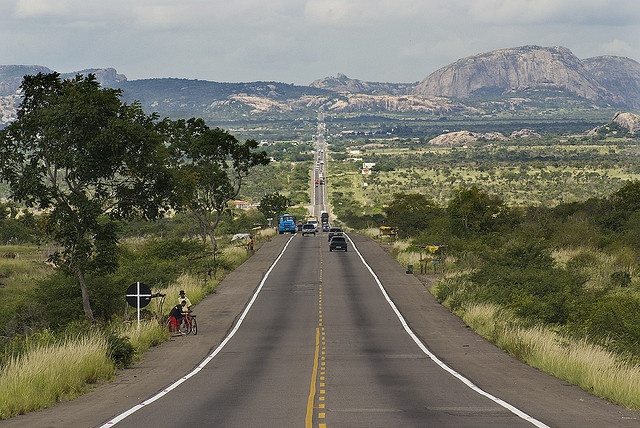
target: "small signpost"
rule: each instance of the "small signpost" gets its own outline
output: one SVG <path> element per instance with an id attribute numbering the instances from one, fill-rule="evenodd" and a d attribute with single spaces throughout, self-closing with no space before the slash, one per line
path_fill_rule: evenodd
<path id="1" fill-rule="evenodd" d="M 128 304 L 133 307 L 137 307 L 137 315 L 138 329 L 140 326 L 140 309 L 147 306 L 150 302 L 153 296 L 149 287 L 145 284 L 139 281 L 131 284 L 128 288 L 126 292 L 126 299 Z"/>

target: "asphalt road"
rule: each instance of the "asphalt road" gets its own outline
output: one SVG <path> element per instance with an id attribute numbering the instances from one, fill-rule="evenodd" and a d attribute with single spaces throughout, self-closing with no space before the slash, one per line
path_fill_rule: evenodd
<path id="1" fill-rule="evenodd" d="M 196 306 L 200 334 L 175 339 L 149 352 L 136 367 L 121 371 L 116 380 L 70 402 L 1 422 L 0 426 L 45 427 L 138 426 L 168 427 L 180 425 L 222 427 L 514 427 L 535 426 L 566 427 L 640 427 L 640 414 L 615 406 L 518 362 L 484 340 L 438 304 L 415 276 L 409 275 L 374 242 L 360 235 L 351 235 L 354 245 L 346 252 L 328 252 L 325 233 L 308 237 L 281 235 L 259 247 L 255 255 L 222 282 L 215 293 Z"/>

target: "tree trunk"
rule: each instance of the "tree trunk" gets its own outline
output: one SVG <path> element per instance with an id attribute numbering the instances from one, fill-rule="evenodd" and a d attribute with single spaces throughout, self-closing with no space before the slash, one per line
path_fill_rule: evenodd
<path id="1" fill-rule="evenodd" d="M 90 302 L 89 295 L 83 270 L 77 269 L 76 273 L 79 283 L 81 289 L 82 297 L 82 301 L 84 312 L 88 320 L 92 322 L 95 320 L 91 307 Z"/>

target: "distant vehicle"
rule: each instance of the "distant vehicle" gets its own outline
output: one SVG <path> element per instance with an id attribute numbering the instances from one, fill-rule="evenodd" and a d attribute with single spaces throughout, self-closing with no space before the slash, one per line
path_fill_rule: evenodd
<path id="1" fill-rule="evenodd" d="M 329 220 L 329 214 L 326 212 L 322 212 L 321 215 L 321 221 L 323 224 L 327 224 Z"/>
<path id="2" fill-rule="evenodd" d="M 315 229 L 316 232 L 319 232 L 319 224 L 318 220 L 314 217 L 310 217 L 307 221 L 307 223 L 309 223 L 313 225 Z"/>
<path id="3" fill-rule="evenodd" d="M 315 237 L 316 231 L 316 229 L 314 225 L 310 223 L 305 223 L 307 224 L 302 225 L 302 236 L 304 236 L 308 234 L 313 234 Z"/>
<path id="4" fill-rule="evenodd" d="M 339 235 L 343 235 L 343 232 L 341 228 L 337 227 L 331 227 L 329 230 L 328 241 L 331 241 L 331 238 L 334 236 Z"/>
<path id="5" fill-rule="evenodd" d="M 288 214 L 284 214 L 278 217 L 278 230 L 280 235 L 286 232 L 295 233 L 297 229 L 295 216 Z"/>
<path id="6" fill-rule="evenodd" d="M 328 223 L 324 223 L 322 227 L 322 231 L 325 232 L 329 232 L 330 228 L 330 225 Z"/>
<path id="7" fill-rule="evenodd" d="M 329 243 L 329 250 L 330 252 L 336 250 L 341 250 L 346 252 L 347 250 L 347 242 L 345 237 L 340 235 L 338 236 L 333 236 L 330 242 Z"/>

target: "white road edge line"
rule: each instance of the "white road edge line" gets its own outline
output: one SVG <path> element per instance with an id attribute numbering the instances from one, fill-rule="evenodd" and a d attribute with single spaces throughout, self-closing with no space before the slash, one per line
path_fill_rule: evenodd
<path id="1" fill-rule="evenodd" d="M 381 282 L 371 267 L 369 266 L 351 238 L 347 236 L 353 248 L 358 255 L 361 261 L 373 277 L 384 297 L 398 318 L 404 329 L 422 351 L 439 366 L 466 385 L 468 387 L 479 394 L 489 399 L 508 410 L 522 419 L 527 421 L 539 428 L 550 428 L 550 427 L 501 399 L 483 390 L 468 379 L 448 366 L 443 362 L 427 348 L 411 329 L 404 318 L 401 314 L 396 306 L 390 298 Z"/>
<path id="2" fill-rule="evenodd" d="M 152 403 L 163 397 L 173 390 L 185 381 L 200 372 L 226 345 L 236 333 L 253 305 L 270 274 L 283 255 L 290 243 L 297 234 L 293 234 L 287 242 L 279 255 L 264 275 L 258 287 L 233 328 L 217 348 L 202 361 L 196 368 L 172 384 L 163 389 L 162 391 L 124 412 L 116 416 L 112 419 L 100 426 L 100 428 L 111 427 L 147 405 Z"/>

